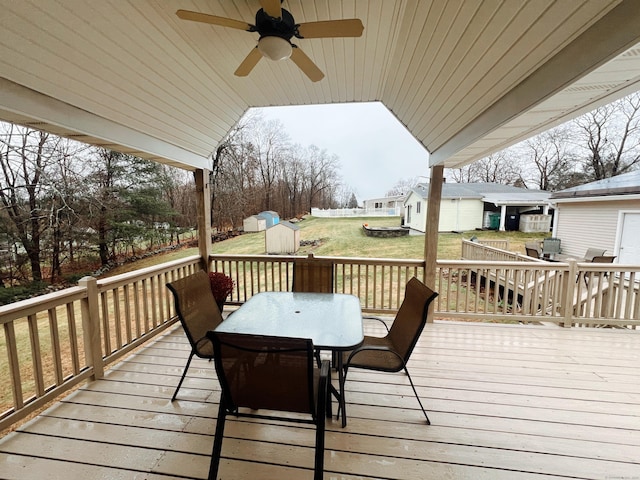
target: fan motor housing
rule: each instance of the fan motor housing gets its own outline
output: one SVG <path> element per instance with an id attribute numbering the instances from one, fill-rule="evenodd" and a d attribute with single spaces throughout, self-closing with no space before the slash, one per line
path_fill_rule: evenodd
<path id="1" fill-rule="evenodd" d="M 281 18 L 275 18 L 270 16 L 261 8 L 256 14 L 255 24 L 257 32 L 259 33 L 261 38 L 268 36 L 275 36 L 280 37 L 289 41 L 296 33 L 296 26 L 295 21 L 291 13 L 284 9 L 281 9 Z"/>

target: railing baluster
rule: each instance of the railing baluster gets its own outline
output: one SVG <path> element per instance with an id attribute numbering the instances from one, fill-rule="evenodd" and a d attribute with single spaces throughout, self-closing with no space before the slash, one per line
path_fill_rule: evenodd
<path id="1" fill-rule="evenodd" d="M 33 374 L 35 385 L 35 391 L 37 396 L 41 396 L 45 393 L 44 376 L 42 365 L 42 357 L 40 345 L 40 340 L 37 316 L 35 313 L 27 317 L 28 319 L 30 343 L 33 368 Z"/>

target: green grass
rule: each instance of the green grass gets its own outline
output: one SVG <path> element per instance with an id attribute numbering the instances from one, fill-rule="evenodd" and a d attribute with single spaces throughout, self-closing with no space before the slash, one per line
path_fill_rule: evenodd
<path id="1" fill-rule="evenodd" d="M 302 246 L 296 255 L 312 253 L 319 256 L 333 256 L 379 258 L 396 258 L 419 259 L 424 258 L 424 235 L 412 235 L 396 238 L 378 238 L 368 237 L 363 233 L 362 224 L 366 223 L 371 226 L 400 226 L 400 217 L 340 218 L 323 218 L 309 217 L 297 224 L 301 230 L 301 240 L 320 240 L 320 246 Z M 525 254 L 524 243 L 536 239 L 542 239 L 549 234 L 534 233 L 482 231 L 472 231 L 460 233 L 440 233 L 438 241 L 438 259 L 460 259 L 462 238 L 469 239 L 475 235 L 481 239 L 509 239 L 512 250 Z M 213 252 L 220 254 L 264 254 L 265 244 L 265 232 L 245 234 L 213 245 Z"/>
<path id="2" fill-rule="evenodd" d="M 301 240 L 305 241 L 318 240 L 320 245 L 302 246 L 296 254 L 304 256 L 310 253 L 319 256 L 332 256 L 380 258 L 424 259 L 424 235 L 412 235 L 396 238 L 376 238 L 368 237 L 363 233 L 362 224 L 366 223 L 371 226 L 400 226 L 400 217 L 334 218 L 308 217 L 296 224 L 301 228 Z M 438 241 L 438 259 L 460 259 L 462 238 L 469 239 L 474 235 L 481 239 L 510 239 L 510 250 L 525 254 L 524 244 L 529 241 L 538 240 L 551 235 L 545 233 L 501 232 L 487 230 L 458 233 L 440 233 Z M 213 244 L 213 254 L 241 254 L 260 255 L 265 253 L 265 231 L 254 233 L 248 233 Z M 146 258 L 114 269 L 104 276 L 111 276 L 198 254 L 198 248 L 188 248 L 169 253 Z"/>

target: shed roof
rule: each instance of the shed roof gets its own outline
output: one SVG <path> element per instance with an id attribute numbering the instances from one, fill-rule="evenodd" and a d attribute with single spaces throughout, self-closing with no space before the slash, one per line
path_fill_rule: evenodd
<path id="1" fill-rule="evenodd" d="M 574 187 L 555 192 L 550 198 L 554 199 L 579 198 L 599 196 L 630 195 L 640 194 L 640 170 L 636 170 L 631 172 L 600 180 Z"/>
<path id="2" fill-rule="evenodd" d="M 110 0 L 26 1 L 0 0 L 0 118 L 187 169 L 211 168 L 211 154 L 249 107 L 379 101 L 383 103 L 430 153 L 429 163 L 458 167 L 506 147 L 590 109 L 640 89 L 640 11 L 636 0 L 482 0 L 425 1 L 421 0 L 287 0 L 283 3 L 298 23 L 359 17 L 365 26 L 362 38 L 304 39 L 295 41 L 327 76 L 314 84 L 290 61 L 260 61 L 248 77 L 235 77 L 233 72 L 256 44 L 258 34 L 178 19 L 175 12 L 182 8 L 253 23 L 259 0 Z"/>
<path id="3" fill-rule="evenodd" d="M 266 230 L 268 231 L 276 227 L 283 227 L 296 231 L 296 230 L 300 230 L 300 227 L 288 221 L 282 221 L 270 227 Z"/>

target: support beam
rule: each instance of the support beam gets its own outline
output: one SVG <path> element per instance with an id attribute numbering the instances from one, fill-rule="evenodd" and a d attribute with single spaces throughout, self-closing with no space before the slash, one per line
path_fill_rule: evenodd
<path id="1" fill-rule="evenodd" d="M 424 280 L 426 285 L 433 289 L 435 286 L 437 263 L 438 237 L 440 210 L 443 179 L 443 165 L 439 165 L 431 168 L 431 176 L 429 186 L 428 202 L 425 231 L 425 244 L 424 248 L 425 266 Z M 433 302 L 430 307 L 433 308 Z"/>
<path id="2" fill-rule="evenodd" d="M 501 206 L 500 222 L 499 227 L 499 231 L 504 231 L 506 230 L 505 226 L 507 214 L 507 208 L 506 204 Z"/>
<path id="3" fill-rule="evenodd" d="M 209 257 L 212 252 L 212 244 L 211 239 L 212 235 L 211 224 L 211 198 L 209 180 L 209 175 L 210 171 L 205 169 L 197 169 L 194 173 L 196 189 L 197 203 L 197 215 L 198 237 L 199 252 L 203 262 L 205 271 L 209 271 Z"/>

